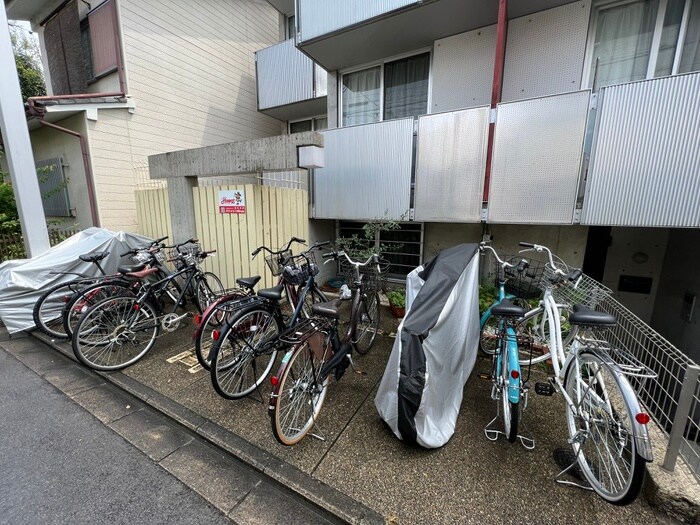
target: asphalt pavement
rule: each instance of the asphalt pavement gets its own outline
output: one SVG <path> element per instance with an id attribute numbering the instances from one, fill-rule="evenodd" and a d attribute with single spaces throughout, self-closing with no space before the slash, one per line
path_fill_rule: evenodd
<path id="1" fill-rule="evenodd" d="M 316 524 L 334 523 L 255 470 L 239 462 L 117 388 L 54 351 L 40 347 L 31 339 L 9 340 L 3 330 L 0 337 L 0 524 L 164 523 L 195 524 L 303 523 Z M 31 364 L 26 365 L 9 352 L 8 348 Z"/>

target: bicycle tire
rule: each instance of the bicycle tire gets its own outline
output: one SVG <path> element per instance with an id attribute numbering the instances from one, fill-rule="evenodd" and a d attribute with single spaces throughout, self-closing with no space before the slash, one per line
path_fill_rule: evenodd
<path id="1" fill-rule="evenodd" d="M 509 393 L 509 383 L 510 379 L 508 351 L 507 344 L 504 344 L 501 356 L 500 385 L 501 383 L 501 397 L 503 414 L 504 432 L 507 440 L 512 443 L 517 441 L 519 423 L 520 409 L 520 403 L 514 403 L 510 400 Z"/>
<path id="2" fill-rule="evenodd" d="M 329 380 L 328 376 L 322 380 L 318 377 L 323 363 L 311 349 L 310 344 L 306 341 L 292 348 L 285 356 L 277 376 L 278 383 L 271 397 L 273 401 L 269 412 L 273 434 L 279 443 L 288 446 L 294 445 L 303 439 L 313 427 L 325 399 Z"/>
<path id="3" fill-rule="evenodd" d="M 366 355 L 372 347 L 375 342 L 380 322 L 380 302 L 378 293 L 373 291 L 365 294 L 360 300 L 359 307 L 357 312 L 356 325 L 354 332 L 355 337 L 351 344 L 357 352 L 362 355 Z"/>
<path id="4" fill-rule="evenodd" d="M 209 305 L 213 303 L 221 292 L 223 292 L 224 287 L 220 279 L 213 272 L 203 272 L 197 279 L 195 300 L 196 299 L 196 305 L 200 313 L 203 313 Z"/>
<path id="5" fill-rule="evenodd" d="M 81 287 L 81 283 L 86 281 L 90 284 L 95 282 L 93 279 L 78 279 L 56 285 L 50 288 L 40 295 L 35 304 L 32 312 L 33 318 L 36 328 L 45 334 L 55 339 L 69 339 L 63 327 L 63 310 L 67 302 L 74 293 Z"/>
<path id="6" fill-rule="evenodd" d="M 156 307 L 147 301 L 137 304 L 137 297 L 121 296 L 105 299 L 97 303 L 82 316 L 76 327 L 72 341 L 73 352 L 81 363 L 95 370 L 104 371 L 122 370 L 139 360 L 152 348 L 160 328 Z"/>
<path id="7" fill-rule="evenodd" d="M 196 332 L 195 341 L 195 351 L 199 364 L 206 370 L 210 370 L 210 365 L 211 361 L 210 356 L 211 349 L 214 343 L 214 330 L 220 330 L 226 322 L 236 311 L 235 304 L 242 298 L 248 296 L 245 294 L 235 294 L 221 299 L 219 303 L 212 306 L 205 311 Z"/>
<path id="8" fill-rule="evenodd" d="M 576 408 L 576 413 L 567 407 L 567 426 L 574 453 L 584 476 L 594 490 L 605 500 L 616 505 L 625 505 L 634 501 L 641 491 L 645 474 L 645 460 L 638 454 L 632 429 L 634 425 L 634 415 L 623 392 L 632 391 L 623 375 L 593 353 L 583 350 L 570 364 L 567 370 L 564 385 Z"/>
<path id="9" fill-rule="evenodd" d="M 120 280 L 105 282 L 97 282 L 84 288 L 79 291 L 75 292 L 65 305 L 62 314 L 63 329 L 69 338 L 72 338 L 74 330 L 81 316 L 90 308 L 103 299 L 129 293 L 134 283 L 132 281 Z"/>
<path id="10" fill-rule="evenodd" d="M 210 352 L 210 373 L 213 386 L 217 393 L 227 399 L 238 399 L 246 396 L 256 389 L 270 373 L 277 356 L 277 348 L 272 345 L 284 328 L 273 311 L 260 307 L 255 307 L 238 312 L 230 318 L 221 331 Z"/>

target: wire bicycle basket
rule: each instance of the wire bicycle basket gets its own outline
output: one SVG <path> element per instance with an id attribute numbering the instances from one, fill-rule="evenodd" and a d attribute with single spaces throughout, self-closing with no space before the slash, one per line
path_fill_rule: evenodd
<path id="1" fill-rule="evenodd" d="M 545 270 L 545 263 L 535 260 L 527 259 L 529 266 L 522 272 L 518 272 L 516 268 L 505 268 L 505 275 L 506 279 L 505 288 L 505 292 L 519 298 L 528 299 L 534 299 L 542 296 L 544 288 L 542 284 L 543 274 Z M 488 259 L 483 266 L 484 270 L 482 281 L 493 284 L 498 288 L 499 271 L 501 267 L 492 254 L 487 252 Z M 521 255 L 517 255 L 499 254 L 500 258 L 505 261 L 516 266 L 525 258 Z"/>
<path id="2" fill-rule="evenodd" d="M 291 250 L 286 250 L 278 254 L 272 254 L 265 257 L 265 262 L 270 270 L 274 276 L 279 276 L 282 272 L 284 268 L 286 261 L 292 257 L 292 253 Z"/>
<path id="3" fill-rule="evenodd" d="M 176 260 L 176 266 L 178 270 L 183 268 L 186 265 L 193 264 L 198 264 L 199 262 L 197 255 L 202 254 L 201 245 L 197 243 L 188 243 L 183 245 L 177 246 L 170 249 L 169 254 L 170 258 Z"/>
<path id="4" fill-rule="evenodd" d="M 290 256 L 285 262 L 282 271 L 282 278 L 288 283 L 294 285 L 299 285 L 305 283 L 311 275 L 315 276 L 319 273 L 319 269 L 312 251 L 303 255 Z"/>
<path id="5" fill-rule="evenodd" d="M 362 278 L 364 288 L 369 291 L 373 290 L 378 291 L 384 290 L 386 287 L 390 265 L 390 261 L 380 257 L 379 264 L 380 270 L 378 273 L 376 265 L 371 263 L 367 265 L 359 267 L 359 272 Z M 340 272 L 345 278 L 347 284 L 351 285 L 355 279 L 355 271 L 354 266 L 350 265 L 345 259 L 340 259 Z"/>

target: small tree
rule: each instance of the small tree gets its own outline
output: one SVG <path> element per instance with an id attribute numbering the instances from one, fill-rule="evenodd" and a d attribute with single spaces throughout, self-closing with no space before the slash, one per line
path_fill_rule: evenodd
<path id="1" fill-rule="evenodd" d="M 23 100 L 33 97 L 46 95 L 45 81 L 44 81 L 39 49 L 36 40 L 27 36 L 24 29 L 17 25 L 11 24 L 10 31 L 13 47 L 15 57 L 15 61 Z"/>

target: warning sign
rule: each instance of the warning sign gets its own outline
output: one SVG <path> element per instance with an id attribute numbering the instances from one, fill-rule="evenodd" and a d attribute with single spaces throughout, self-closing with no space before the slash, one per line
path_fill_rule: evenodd
<path id="1" fill-rule="evenodd" d="M 223 214 L 245 214 L 246 212 L 245 197 L 244 190 L 240 189 L 241 190 L 223 190 L 218 192 L 218 202 L 219 212 Z"/>

